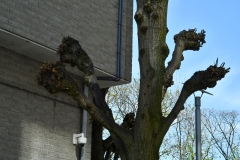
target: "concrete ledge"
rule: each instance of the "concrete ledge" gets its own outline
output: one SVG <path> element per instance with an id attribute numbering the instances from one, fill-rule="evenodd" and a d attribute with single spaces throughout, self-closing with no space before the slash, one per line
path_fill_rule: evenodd
<path id="1" fill-rule="evenodd" d="M 2 46 L 6 48 L 34 59 L 38 61 L 54 61 L 59 60 L 58 56 L 56 54 L 56 50 L 51 49 L 42 45 L 25 38 L 0 28 L 0 46 Z M 120 81 L 107 81 L 101 80 L 98 82 L 101 88 L 104 88 L 128 83 L 130 82 L 123 79 L 118 80 Z M 95 67 L 94 66 L 97 77 L 112 77 L 114 78 L 115 76 L 106 72 Z M 77 68 L 73 68 L 69 65 L 66 65 L 66 70 L 76 75 L 81 76 L 82 76 L 82 74 Z"/>

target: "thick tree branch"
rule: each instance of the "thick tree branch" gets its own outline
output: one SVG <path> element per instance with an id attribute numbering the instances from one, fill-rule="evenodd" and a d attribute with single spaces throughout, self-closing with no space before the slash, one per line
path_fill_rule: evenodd
<path id="1" fill-rule="evenodd" d="M 120 140 L 119 142 L 119 139 L 113 135 L 110 136 L 106 139 L 103 141 L 104 148 L 104 151 L 106 151 L 105 158 L 106 160 L 110 158 L 111 152 L 115 153 L 115 155 L 116 157 L 123 152 L 124 146 Z M 126 130 L 130 130 L 134 126 L 135 120 L 135 114 L 133 113 L 129 113 L 127 114 L 126 114 L 123 120 L 123 124 L 122 122 L 121 127 L 122 127 Z"/>
<path id="2" fill-rule="evenodd" d="M 81 46 L 78 41 L 70 37 L 64 37 L 62 41 L 62 44 L 58 47 L 58 51 L 57 52 L 60 56 L 60 60 L 65 63 L 69 63 L 72 67 L 77 66 L 79 70 L 83 72 L 84 74 L 84 81 L 85 83 L 89 88 L 92 93 L 95 105 L 99 108 L 103 109 L 104 110 L 108 110 L 109 114 L 111 111 L 107 104 L 106 105 L 105 99 L 99 86 L 97 82 L 97 80 L 93 66 L 93 64 L 90 58 L 87 54 L 81 47 Z"/>
<path id="3" fill-rule="evenodd" d="M 224 66 L 225 63 L 222 63 L 219 67 L 217 66 L 218 60 L 217 60 L 215 65 L 212 66 L 212 65 L 207 68 L 206 70 L 202 71 L 195 72 L 193 76 L 185 82 L 179 97 L 174 107 L 170 113 L 167 118 L 167 123 L 170 123 L 167 125 L 171 125 L 171 124 L 177 116 L 182 109 L 184 109 L 184 106 L 183 106 L 185 102 L 190 95 L 196 91 L 208 88 L 212 88 L 216 86 L 218 80 L 222 80 L 220 79 L 224 78 L 225 74 L 229 72 L 230 68 L 225 69 Z"/>
<path id="4" fill-rule="evenodd" d="M 129 113 L 127 113 L 124 118 L 122 124 L 120 126 L 124 128 L 126 130 L 131 130 L 133 128 L 135 121 L 135 114 L 131 112 Z M 111 137 L 110 135 L 107 139 L 105 139 L 103 143 L 105 148 L 108 148 L 114 141 Z"/>
<path id="5" fill-rule="evenodd" d="M 175 71 L 176 70 L 180 68 L 181 62 L 184 58 L 183 55 L 183 51 L 188 50 L 198 51 L 202 46 L 205 42 L 205 32 L 203 29 L 200 33 L 196 33 L 196 29 L 189 29 L 188 31 L 184 30 L 174 36 L 175 48 L 173 52 L 171 61 L 169 62 L 164 75 L 164 85 L 162 91 L 162 96 L 164 97 L 165 94 L 168 87 L 169 87 L 174 84 L 173 83 L 172 78 L 173 80 L 173 74 Z"/>
<path id="6" fill-rule="evenodd" d="M 112 144 L 113 142 L 114 144 L 114 141 L 110 135 L 109 137 L 104 140 L 103 139 L 103 143 L 104 151 L 106 151 Z"/>
<path id="7" fill-rule="evenodd" d="M 113 133 L 120 138 L 124 140 L 125 140 L 130 137 L 129 133 L 124 129 L 117 124 L 115 122 L 113 118 L 111 112 L 110 114 L 108 110 L 103 110 L 95 105 L 94 104 L 91 100 L 86 97 L 82 91 L 80 91 L 78 86 L 71 77 L 68 72 L 66 72 L 64 63 L 59 61 L 55 63 L 46 63 L 46 62 L 41 66 L 41 70 L 37 76 L 38 82 L 39 85 L 43 85 L 48 91 L 50 93 L 54 94 L 59 92 L 63 92 L 66 93 L 78 102 L 78 106 L 88 111 L 88 113 L 92 116 L 94 120 L 96 120 Z"/>
<path id="8" fill-rule="evenodd" d="M 77 66 L 79 70 L 83 72 L 84 74 L 84 81 L 85 83 L 89 88 L 93 96 L 94 103 L 97 107 L 105 112 L 107 116 L 111 117 L 112 121 L 114 121 L 113 118 L 111 109 L 110 109 L 105 101 L 105 99 L 99 86 L 96 78 L 93 66 L 93 64 L 90 58 L 87 54 L 81 47 L 81 46 L 78 41 L 70 37 L 66 37 L 62 39 L 62 43 L 59 47 L 58 49 L 58 53 L 60 56 L 61 61 L 65 63 L 70 63 L 72 67 L 73 66 Z M 126 143 L 131 143 L 131 140 L 129 140 L 129 134 L 127 137 L 125 136 L 125 142 L 123 138 L 124 137 L 118 137 L 120 136 L 111 130 L 115 128 L 109 129 L 109 128 L 105 126 L 110 132 L 114 134 L 112 137 L 116 144 L 115 144 L 117 148 L 116 151 L 117 152 L 123 157 L 125 154 L 124 146 L 122 140 Z"/>

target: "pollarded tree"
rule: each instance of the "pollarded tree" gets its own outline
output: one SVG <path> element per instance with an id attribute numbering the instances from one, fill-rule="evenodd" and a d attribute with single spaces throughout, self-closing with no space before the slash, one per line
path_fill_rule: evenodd
<path id="1" fill-rule="evenodd" d="M 61 61 L 54 63 L 44 63 L 38 75 L 38 83 L 43 86 L 51 93 L 64 92 L 75 99 L 80 107 L 88 111 L 94 120 L 100 123 L 111 132 L 115 144 L 122 159 L 133 160 L 155 160 L 159 159 L 159 149 L 162 143 L 163 139 L 172 123 L 180 112 L 184 107 L 184 103 L 193 92 L 210 87 L 215 87 L 218 80 L 222 79 L 229 70 L 229 68 L 225 69 L 223 64 L 218 67 L 217 64 L 209 66 L 206 70 L 195 72 L 192 77 L 185 82 L 177 101 L 173 108 L 167 117 L 163 116 L 161 104 L 167 90 L 173 83 L 172 79 L 174 71 L 180 68 L 180 64 L 183 59 L 183 51 L 188 50 L 198 51 L 205 42 L 205 32 L 196 33 L 196 29 L 184 30 L 174 36 L 175 48 L 173 52 L 171 61 L 165 67 L 165 61 L 169 54 L 169 50 L 166 41 L 166 36 L 168 31 L 167 26 L 167 16 L 168 0 L 137 0 L 137 9 L 135 17 L 138 27 L 139 56 L 140 72 L 140 86 L 139 93 L 138 108 L 133 128 L 129 130 L 124 128 L 128 128 L 128 124 L 132 125 L 132 123 L 125 122 L 120 126 L 115 122 L 111 111 L 106 102 L 97 82 L 92 62 L 88 55 L 81 47 L 78 41 L 69 37 L 63 38 L 62 43 L 59 47 L 58 52 Z M 93 95 L 94 102 L 87 98 L 81 90 L 79 90 L 78 86 L 65 70 L 64 63 L 70 63 L 72 67 L 77 66 L 84 74 L 84 81 Z"/>

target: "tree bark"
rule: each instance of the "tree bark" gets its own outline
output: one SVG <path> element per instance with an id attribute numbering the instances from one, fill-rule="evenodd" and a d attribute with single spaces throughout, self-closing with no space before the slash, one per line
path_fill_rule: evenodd
<path id="1" fill-rule="evenodd" d="M 140 89 L 139 94 L 138 109 L 137 113 L 135 126 L 133 127 L 134 137 L 134 152 L 136 157 L 131 157 L 131 159 L 159 159 L 159 148 L 162 141 L 165 133 L 167 132 L 167 128 L 164 128 L 163 123 L 164 119 L 166 119 L 162 116 L 161 103 L 162 99 L 163 75 L 165 68 L 164 62 L 169 53 L 168 47 L 165 41 L 167 32 L 167 23 L 166 19 L 168 2 L 167 0 L 156 1 L 138 0 L 137 3 L 137 11 L 134 17 L 137 23 L 138 27 L 138 31 L 140 75 Z"/>

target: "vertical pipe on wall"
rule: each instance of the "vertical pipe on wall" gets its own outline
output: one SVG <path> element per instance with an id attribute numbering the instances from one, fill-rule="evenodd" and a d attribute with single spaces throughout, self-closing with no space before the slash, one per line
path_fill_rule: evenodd
<path id="1" fill-rule="evenodd" d="M 116 74 L 116 78 L 120 79 L 121 77 L 121 62 L 122 46 L 122 21 L 123 17 L 122 19 L 123 15 L 123 0 L 119 0 L 119 4 L 118 19 L 118 33 L 117 37 L 118 35 L 117 40 L 117 61 Z"/>
<path id="2" fill-rule="evenodd" d="M 82 117 L 81 132 L 81 133 L 85 133 L 84 134 L 87 138 L 87 111 L 83 109 L 82 110 L 82 114 L 81 118 Z M 86 154 L 86 144 L 82 147 L 81 146 L 79 153 L 80 151 L 80 160 L 85 160 Z M 85 84 L 84 87 L 84 93 L 88 98 L 88 88 Z"/>
<path id="3" fill-rule="evenodd" d="M 97 80 L 114 81 L 119 81 L 121 79 L 122 75 L 121 76 L 122 68 L 121 63 L 122 63 L 121 59 L 122 53 L 122 29 L 123 13 L 123 0 L 119 0 L 118 17 L 118 25 L 117 42 L 117 59 L 116 70 L 116 74 L 115 78 L 111 77 L 97 77 Z"/>

